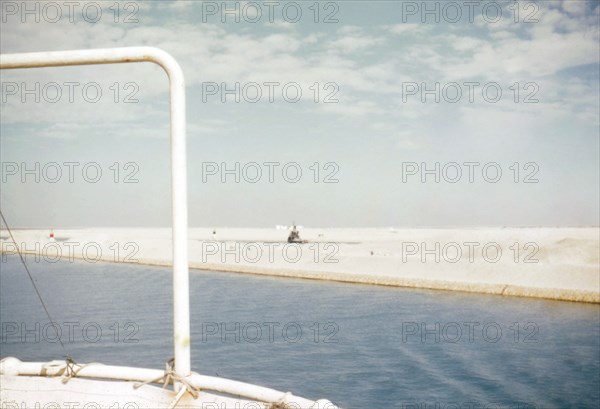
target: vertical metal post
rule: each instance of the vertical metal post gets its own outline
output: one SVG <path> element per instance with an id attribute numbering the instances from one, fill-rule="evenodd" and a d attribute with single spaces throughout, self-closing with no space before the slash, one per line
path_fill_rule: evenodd
<path id="1" fill-rule="evenodd" d="M 138 62 L 153 62 L 161 66 L 167 73 L 170 81 L 171 172 L 172 184 L 173 240 L 174 353 L 175 359 L 175 372 L 180 376 L 185 377 L 191 373 L 190 348 L 189 280 L 187 227 L 187 181 L 186 158 L 186 105 L 184 76 L 180 66 L 172 56 L 158 48 L 150 47 L 128 47 L 122 48 L 43 52 L 0 55 L 0 69 L 30 68 Z"/>

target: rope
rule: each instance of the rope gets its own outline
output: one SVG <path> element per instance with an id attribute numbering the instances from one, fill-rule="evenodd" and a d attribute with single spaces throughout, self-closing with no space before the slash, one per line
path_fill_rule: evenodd
<path id="1" fill-rule="evenodd" d="M 286 392 L 277 402 L 273 402 L 269 407 L 269 409 L 276 409 L 285 408 L 288 400 L 293 396 L 291 392 Z"/>
<path id="2" fill-rule="evenodd" d="M 97 365 L 97 363 L 90 363 L 83 365 L 77 364 L 72 358 L 68 357 L 63 364 L 63 362 L 54 361 L 43 365 L 43 369 L 42 373 L 44 377 L 46 372 L 50 368 L 54 368 L 58 367 L 57 374 L 62 377 L 61 383 L 65 384 L 68 383 L 72 378 L 76 377 L 79 372 L 84 368 L 90 365 Z"/>
<path id="3" fill-rule="evenodd" d="M 132 385 L 136 389 L 147 384 L 163 382 L 163 390 L 168 384 L 177 382 L 183 385 L 173 401 L 168 408 L 174 409 L 186 391 L 196 400 L 200 391 L 198 388 L 190 384 L 186 378 L 179 375 L 174 371 L 174 358 L 166 362 L 165 372 L 161 377 Z M 61 346 L 66 357 L 64 364 L 61 364 L 62 368 L 58 371 L 58 375 L 62 376 L 62 383 L 66 384 L 79 373 L 82 369 L 91 364 L 79 365 L 71 358 L 66 349 L 58 332 L 55 327 L 56 333 Z M 27 273 L 40 302 L 48 318 L 50 323 L 54 322 L 34 280 L 10 228 L 3 214 L 0 209 L 0 216 L 3 222 L 6 227 L 12 241 L 14 242 L 17 253 Z M 50 363 L 43 367 L 47 368 L 59 365 Z"/>
<path id="4" fill-rule="evenodd" d="M 30 272 L 28 267 L 26 264 L 18 245 L 8 224 L 1 210 L 0 211 L 0 215 L 4 224 L 6 227 L 12 241 L 14 242 L 16 250 L 32 284 L 35 291 L 46 314 L 48 318 L 50 323 L 55 323 L 51 317 L 48 309 L 45 304 L 41 295 Z M 64 345 L 56 327 L 53 326 L 61 346 L 66 357 L 67 362 L 73 362 Z"/>
<path id="5" fill-rule="evenodd" d="M 168 409 L 174 409 L 179 402 L 182 397 L 187 390 L 186 386 L 185 388 L 181 388 L 175 398 L 168 407 Z"/>
<path id="6" fill-rule="evenodd" d="M 193 398 L 197 399 L 200 389 L 190 384 L 186 378 L 179 375 L 174 371 L 174 358 L 166 362 L 164 374 L 158 378 L 134 384 L 134 389 L 137 389 L 145 385 L 153 383 L 163 383 L 163 389 L 169 384 L 177 382 L 182 384 L 183 388 L 179 392 L 175 399 L 168 408 L 174 408 L 186 391 L 188 391 Z"/>
<path id="7" fill-rule="evenodd" d="M 64 384 L 68 383 L 68 381 L 77 375 L 77 373 L 90 364 L 82 365 L 77 365 L 80 367 L 77 369 L 75 369 L 76 364 L 74 360 L 69 357 L 66 360 L 66 365 L 65 370 L 66 374 L 67 375 L 63 376 L 62 383 Z"/>

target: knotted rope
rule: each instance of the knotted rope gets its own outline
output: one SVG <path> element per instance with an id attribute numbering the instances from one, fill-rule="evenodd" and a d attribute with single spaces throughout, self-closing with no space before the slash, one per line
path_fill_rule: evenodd
<path id="1" fill-rule="evenodd" d="M 170 359 L 165 365 L 165 371 L 163 375 L 155 379 L 133 384 L 134 389 L 138 389 L 142 386 L 153 383 L 163 383 L 163 389 L 169 384 L 177 382 L 182 384 L 183 386 L 172 403 L 168 408 L 174 408 L 177 404 L 185 392 L 186 390 L 195 399 L 197 398 L 200 391 L 200 389 L 190 384 L 186 378 L 179 375 L 174 371 L 174 359 Z"/>
<path id="2" fill-rule="evenodd" d="M 84 365 L 80 365 L 75 362 L 70 356 L 67 356 L 64 363 L 55 361 L 48 363 L 43 365 L 42 370 L 42 374 L 46 374 L 48 369 L 55 368 L 59 368 L 56 374 L 62 377 L 61 383 L 66 384 L 73 378 L 76 377 L 79 372 L 84 368 L 90 365 L 98 364 L 96 363 L 89 363 Z"/>

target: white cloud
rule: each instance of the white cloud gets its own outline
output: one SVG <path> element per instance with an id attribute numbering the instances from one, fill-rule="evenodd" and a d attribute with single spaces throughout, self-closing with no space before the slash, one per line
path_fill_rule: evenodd
<path id="1" fill-rule="evenodd" d="M 588 0 L 562 0 L 562 9 L 568 13 L 572 15 L 584 15 L 588 7 Z"/>
<path id="2" fill-rule="evenodd" d="M 467 36 L 460 36 L 452 35 L 447 37 L 453 49 L 462 52 L 473 51 L 478 49 L 485 45 L 485 41 L 473 37 Z"/>
<path id="3" fill-rule="evenodd" d="M 441 74 L 443 79 L 484 78 L 497 81 L 514 79 L 525 80 L 532 80 L 543 76 L 552 75 L 566 68 L 587 64 L 598 63 L 598 51 L 599 33 L 597 24 L 590 24 L 589 17 L 571 17 L 554 8 L 540 8 L 538 13 L 539 23 L 518 24 L 522 31 L 518 36 L 515 30 L 502 29 L 496 24 L 485 24 L 490 38 L 481 37 L 476 38 L 462 34 L 433 36 L 438 45 L 446 43 L 461 54 L 451 54 L 428 43 L 428 55 L 421 58 L 427 60 L 430 66 Z M 419 45 L 415 45 L 409 58 L 415 58 Z"/>
<path id="4" fill-rule="evenodd" d="M 321 104 L 322 112 L 339 114 L 349 116 L 362 116 L 374 114 L 381 114 L 385 112 L 378 106 L 378 104 L 372 101 L 362 100 L 351 100 L 348 98 L 342 102 L 333 104 Z"/>
<path id="5" fill-rule="evenodd" d="M 381 38 L 372 36 L 356 35 L 348 35 L 335 39 L 328 44 L 328 48 L 333 51 L 339 51 L 343 53 L 354 53 L 364 51 L 381 44 L 385 41 Z"/>
<path id="6" fill-rule="evenodd" d="M 431 30 L 432 26 L 422 24 L 412 23 L 405 23 L 403 24 L 399 24 L 388 26 L 383 26 L 383 28 L 394 34 L 399 35 L 418 35 L 423 34 Z"/>
<path id="7" fill-rule="evenodd" d="M 194 5 L 193 1 L 179 0 L 173 1 L 166 1 L 168 2 L 160 1 L 150 3 L 159 10 L 163 11 L 178 12 L 188 12 Z"/>
<path id="8" fill-rule="evenodd" d="M 453 24 L 450 33 L 432 35 L 432 25 L 404 24 L 373 26 L 343 26 L 332 34 L 313 32 L 307 35 L 296 30 L 271 31 L 293 25 L 256 25 L 260 30 L 230 30 L 223 24 L 194 24 L 170 18 L 152 20 L 152 24 L 117 25 L 104 21 L 92 26 L 88 24 L 39 24 L 33 28 L 28 24 L 7 24 L 2 26 L 2 49 L 9 52 L 38 51 L 41 47 L 49 50 L 134 45 L 151 45 L 160 47 L 174 55 L 183 67 L 188 85 L 192 87 L 206 81 L 225 82 L 297 82 L 305 89 L 316 83 L 335 82 L 339 87 L 340 104 L 320 110 L 331 114 L 358 115 L 390 113 L 388 96 L 400 97 L 402 81 L 454 81 L 483 79 L 503 82 L 504 87 L 516 80 L 526 81 L 553 74 L 568 67 L 597 62 L 598 26 L 590 23 L 590 17 L 563 3 L 561 8 L 541 8 L 539 14 L 540 23 L 518 25 L 521 30 L 488 23 L 486 32 L 479 36 Z M 164 76 L 156 66 L 152 69 L 140 64 L 127 66 L 126 72 L 116 74 L 119 81 L 134 79 L 150 104 L 135 114 L 144 117 L 158 111 L 155 104 L 166 91 Z M 71 70 L 74 79 L 83 82 L 112 72 L 105 67 L 88 67 L 83 70 Z M 176 16 L 187 12 L 192 1 L 161 6 Z M 115 104 L 103 108 L 111 118 L 127 120 L 122 110 Z M 402 106 L 405 118 L 417 118 L 422 110 Z M 50 121 L 56 114 L 42 113 L 33 120 Z M 12 118 L 24 119 L 16 108 L 6 107 Z M 79 119 L 93 121 L 91 113 L 84 110 Z M 411 35 L 410 42 L 399 42 L 397 37 Z M 52 72 L 44 80 L 56 78 Z M 26 79 L 31 73 L 18 73 Z M 386 48 L 374 49 L 385 44 Z"/>
<path id="9" fill-rule="evenodd" d="M 407 150 L 413 150 L 420 149 L 421 145 L 416 141 L 420 139 L 410 131 L 401 131 L 396 134 L 397 141 L 397 145 L 400 149 Z"/>

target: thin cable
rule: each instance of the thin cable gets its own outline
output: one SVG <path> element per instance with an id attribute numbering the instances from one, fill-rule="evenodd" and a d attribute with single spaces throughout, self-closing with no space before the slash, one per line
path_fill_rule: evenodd
<path id="1" fill-rule="evenodd" d="M 46 314 L 51 324 L 55 324 L 54 323 L 40 293 L 30 272 L 26 264 L 18 245 L 6 220 L 1 210 L 0 211 L 0 215 L 4 224 L 6 227 L 12 241 L 14 242 L 16 250 L 33 286 L 37 295 Z M 70 357 L 62 341 L 61 336 L 58 331 L 54 325 L 53 326 L 61 346 L 67 358 L 71 358 Z"/>

